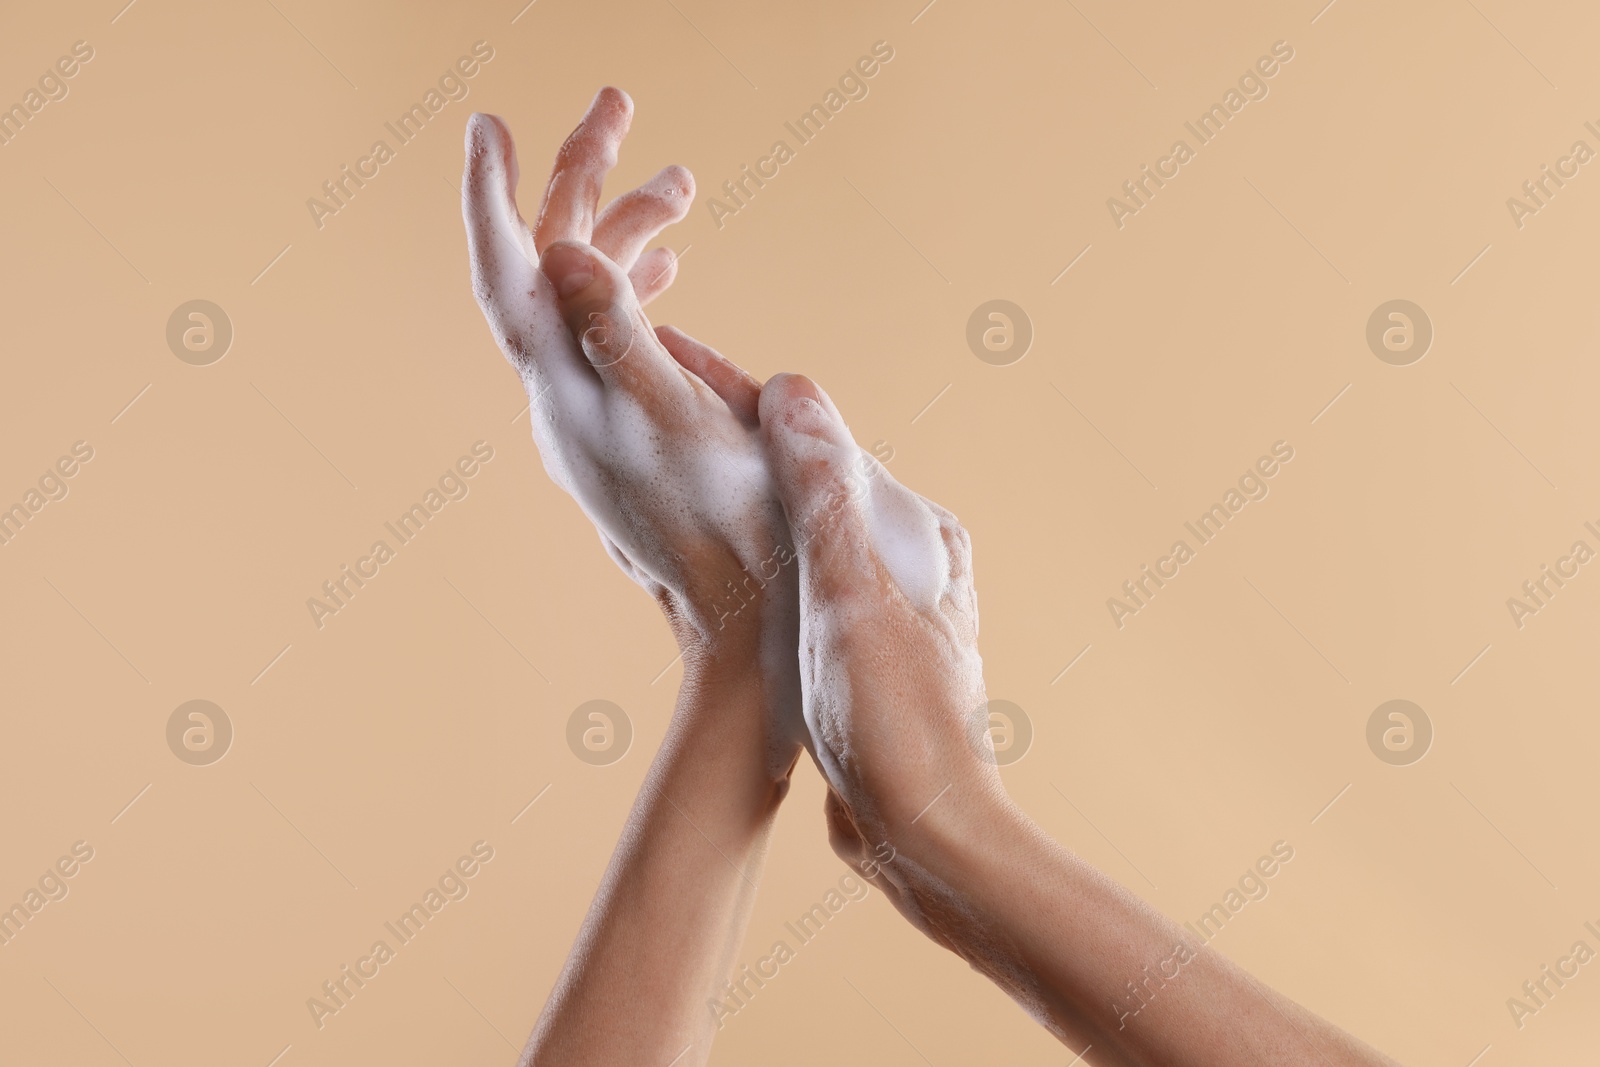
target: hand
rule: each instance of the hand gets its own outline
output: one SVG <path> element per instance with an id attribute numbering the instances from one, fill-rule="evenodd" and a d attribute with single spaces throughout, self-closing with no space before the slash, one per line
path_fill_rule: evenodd
<path id="1" fill-rule="evenodd" d="M 1055 842 L 1005 797 L 988 739 L 969 540 L 953 515 L 900 485 L 856 444 L 828 396 L 804 377 L 781 375 L 766 384 L 760 399 L 761 426 L 770 464 L 792 532 L 800 571 L 800 653 L 804 713 L 818 763 L 831 785 L 828 810 L 833 848 L 875 882 L 908 919 L 994 981 L 1075 1051 L 1103 1064 L 1168 1064 L 1205 1067 L 1242 1062 L 1375 1066 L 1392 1062 L 1254 979 Z M 1180 977 L 1150 970 L 1181 960 Z"/>
<path id="2" fill-rule="evenodd" d="M 643 185 L 618 197 L 596 215 L 603 180 L 617 161 L 617 153 L 632 121 L 632 101 L 624 92 L 607 86 L 599 91 L 582 120 L 559 150 L 532 229 L 522 220 L 514 199 L 519 173 L 510 131 L 498 116 L 474 113 L 467 123 L 463 206 L 472 257 L 474 288 L 489 315 L 487 287 L 524 281 L 520 275 L 504 271 L 518 258 L 530 268 L 552 243 L 565 239 L 592 243 L 629 274 L 639 302 L 644 305 L 669 288 L 676 275 L 676 257 L 662 246 L 645 253 L 644 248 L 664 227 L 684 219 L 693 204 L 694 181 L 687 169 L 669 165 Z"/>
<path id="3" fill-rule="evenodd" d="M 476 114 L 468 121 L 464 201 L 475 293 L 501 348 L 521 375 L 531 401 L 530 423 L 547 472 L 585 510 L 614 561 L 663 606 L 691 671 L 760 672 L 767 681 L 772 765 L 787 770 L 803 729 L 799 722 L 794 567 L 782 567 L 788 536 L 766 468 L 757 426 L 758 382 L 713 350 L 670 328 L 651 329 L 640 304 L 671 284 L 676 262 L 665 248 L 640 256 L 651 237 L 689 211 L 694 183 L 686 170 L 669 166 L 643 187 L 621 196 L 596 217 L 599 192 L 630 122 L 631 102 L 620 91 L 604 88 L 560 152 L 533 230 L 524 223 L 514 202 L 517 170 L 510 134 L 498 118 Z"/>
<path id="4" fill-rule="evenodd" d="M 929 881 L 930 864 L 922 845 L 1007 804 L 988 739 L 988 728 L 969 538 L 953 514 L 897 483 L 875 459 L 857 445 L 829 397 L 805 377 L 781 374 L 767 383 L 760 397 L 761 432 L 795 545 L 800 575 L 800 651 L 804 714 L 818 764 L 830 784 L 829 813 L 834 847 L 843 858 L 887 879 L 879 886 L 926 932 L 949 943 L 931 912 L 943 890 Z"/>

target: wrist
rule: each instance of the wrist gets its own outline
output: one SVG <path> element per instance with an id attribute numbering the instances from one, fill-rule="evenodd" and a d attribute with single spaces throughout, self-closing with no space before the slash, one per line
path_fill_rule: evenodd
<path id="1" fill-rule="evenodd" d="M 798 721 L 798 678 L 777 677 L 762 665 L 759 655 L 719 645 L 686 648 L 679 697 L 663 748 L 671 751 L 673 762 L 692 765 L 696 773 L 707 777 L 710 789 L 728 785 L 769 791 L 773 807 L 787 792 L 789 779 L 802 745 L 786 714 L 792 690 L 793 718 Z"/>
<path id="2" fill-rule="evenodd" d="M 868 878 L 885 877 L 916 910 L 928 914 L 966 910 L 984 896 L 994 875 L 997 851 L 1015 852 L 1027 817 L 1009 800 L 996 779 L 952 781 L 942 790 L 930 787 L 917 797 L 874 798 L 860 795 L 851 801 L 836 793 L 832 794 L 839 815 L 831 841 L 838 855 Z"/>
<path id="3" fill-rule="evenodd" d="M 796 660 L 799 604 L 797 579 L 792 566 L 787 571 L 761 564 L 747 564 L 728 554 L 719 554 L 714 560 L 694 559 L 689 580 L 680 591 L 661 590 L 658 599 L 688 660 L 698 655 L 712 662 L 731 662 L 742 656 L 759 658 L 762 647 L 792 636 L 786 648 L 786 661 Z"/>
<path id="4" fill-rule="evenodd" d="M 987 865 L 997 851 L 1022 837 L 1028 818 L 1010 799 L 995 773 L 949 784 L 949 790 L 917 811 L 896 835 L 905 843 L 897 848 L 943 884 L 966 895 L 980 891 Z"/>
<path id="5" fill-rule="evenodd" d="M 786 781 L 806 737 L 799 680 L 797 591 L 792 583 L 769 583 L 741 612 L 710 617 L 694 609 L 691 598 L 664 596 L 661 603 L 678 643 L 684 666 L 678 717 L 699 743 L 729 749 L 773 780 Z"/>

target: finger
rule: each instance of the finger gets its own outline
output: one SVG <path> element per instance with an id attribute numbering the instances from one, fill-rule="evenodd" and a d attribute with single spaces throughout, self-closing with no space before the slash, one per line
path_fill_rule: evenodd
<path id="1" fill-rule="evenodd" d="M 607 385 L 614 385 L 646 402 L 669 395 L 672 390 L 688 387 L 674 360 L 661 345 L 640 308 L 628 278 L 619 267 L 589 245 L 571 241 L 559 241 L 545 250 L 540 263 L 542 272 L 553 284 L 571 336 L 577 339 L 587 360 Z"/>
<path id="2" fill-rule="evenodd" d="M 572 382 L 589 373 L 577 359 L 571 337 L 547 282 L 538 270 L 531 235 L 514 202 L 518 173 L 512 138 L 504 122 L 494 115 L 474 114 L 468 120 L 465 138 L 465 168 L 463 178 L 463 213 L 467 231 L 474 292 L 499 345 L 520 372 L 531 395 L 541 395 L 556 382 Z"/>
<path id="3" fill-rule="evenodd" d="M 633 285 L 639 304 L 645 305 L 668 288 L 677 276 L 677 255 L 667 248 L 662 247 L 654 249 L 642 255 L 628 272 L 630 281 Z"/>
<path id="4" fill-rule="evenodd" d="M 883 866 L 875 859 L 876 853 L 856 826 L 847 807 L 837 793 L 831 787 L 825 796 L 824 810 L 831 848 L 837 856 L 859 873 L 859 877 L 883 892 L 897 908 L 905 912 L 909 903 Z"/>
<path id="5" fill-rule="evenodd" d="M 858 447 L 828 395 L 803 376 L 778 375 L 763 387 L 758 411 L 769 462 L 801 562 L 802 595 L 854 601 L 867 597 L 898 602 L 931 617 L 937 611 L 949 576 L 938 520 L 922 498 L 899 484 L 872 456 Z"/>
<path id="6" fill-rule="evenodd" d="M 595 220 L 591 243 L 624 269 L 631 268 L 643 249 L 662 229 L 685 218 L 692 207 L 695 186 L 691 172 L 680 166 L 668 166 L 643 185 L 614 199 Z"/>
<path id="7" fill-rule="evenodd" d="M 759 424 L 760 383 L 744 370 L 713 349 L 672 326 L 659 326 L 655 331 L 664 348 L 679 364 L 696 376 L 714 391 L 740 420 L 753 429 Z"/>
<path id="8" fill-rule="evenodd" d="M 829 600 L 876 598 L 884 589 L 864 503 L 869 491 L 858 459 L 863 454 L 831 401 L 821 389 L 802 375 L 779 374 L 764 385 L 759 398 L 759 419 L 770 468 L 790 527 L 800 565 L 802 597 L 820 596 Z"/>
<path id="9" fill-rule="evenodd" d="M 848 810 L 836 792 L 830 787 L 824 797 L 824 811 L 830 846 L 836 855 L 848 863 L 854 864 L 867 850 L 865 840 L 851 818 Z"/>
<path id="10" fill-rule="evenodd" d="M 559 150 L 533 231 L 535 247 L 541 255 L 554 242 L 560 240 L 590 241 L 604 177 L 616 163 L 619 147 L 631 123 L 632 103 L 626 93 L 609 86 L 599 90 L 583 119 Z"/>
<path id="11" fill-rule="evenodd" d="M 651 580 L 633 563 L 616 543 L 604 531 L 600 531 L 599 536 L 603 547 L 607 554 L 628 577 L 648 590 L 654 591 Z"/>
<path id="12" fill-rule="evenodd" d="M 463 213 L 467 230 L 475 284 L 480 280 L 495 288 L 510 285 L 525 290 L 531 286 L 536 274 L 531 233 L 517 210 L 515 199 L 518 171 L 513 141 L 508 128 L 498 116 L 475 113 L 468 118 L 466 133 L 466 158 L 463 179 Z"/>
<path id="13" fill-rule="evenodd" d="M 950 513 L 929 502 L 939 519 L 941 536 L 948 561 L 948 573 L 943 595 L 940 600 L 940 610 L 952 624 L 960 628 L 959 632 L 975 640 L 979 631 L 979 620 L 972 566 L 970 535 Z"/>

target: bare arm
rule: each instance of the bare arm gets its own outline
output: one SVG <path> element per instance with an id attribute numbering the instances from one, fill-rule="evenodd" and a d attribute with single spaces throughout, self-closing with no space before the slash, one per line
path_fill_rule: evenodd
<path id="1" fill-rule="evenodd" d="M 677 710 L 632 811 L 597 895 L 521 1061 L 525 1065 L 596 1063 L 687 1067 L 705 1062 L 717 1024 L 709 1005 L 729 976 L 749 918 L 767 835 L 789 781 L 765 774 L 764 695 L 755 676 L 707 665 L 693 667 L 680 692 Z"/>
<path id="2" fill-rule="evenodd" d="M 640 306 L 672 281 L 676 262 L 666 250 L 642 251 L 658 230 L 687 213 L 694 184 L 687 171 L 673 167 L 599 211 L 598 195 L 632 117 L 627 96 L 605 88 L 560 152 L 534 226 L 525 224 L 515 200 L 518 172 L 508 129 L 496 117 L 475 114 L 468 123 L 463 198 L 475 292 L 497 342 L 519 373 L 530 397 L 530 423 L 546 470 L 592 520 L 610 557 L 663 608 L 683 654 L 686 678 L 673 719 L 582 929 L 521 1060 L 537 1065 L 616 1064 L 687 1067 L 705 1062 L 715 1021 L 708 1004 L 727 974 L 748 919 L 764 842 L 805 734 L 800 722 L 794 575 L 750 580 L 788 537 L 762 454 L 757 426 L 758 383 L 718 355 L 675 331 L 652 329 Z"/>
<path id="3" fill-rule="evenodd" d="M 1261 982 L 1051 838 L 1012 804 L 980 798 L 970 807 L 953 793 L 907 834 L 908 852 L 935 891 L 917 904 L 935 919 L 949 947 L 996 981 L 1052 1031 L 1090 1064 L 1219 1067 L 1245 1064 L 1341 1067 L 1392 1065 L 1392 1061 Z"/>
<path id="4" fill-rule="evenodd" d="M 828 810 L 835 851 L 866 871 L 913 924 L 987 975 L 1090 1064 L 1102 1065 L 1371 1067 L 1392 1062 L 1259 982 L 1043 833 L 1006 795 L 986 740 L 988 728 L 969 540 L 954 515 L 900 485 L 854 441 L 832 401 L 804 377 L 780 376 L 764 386 L 760 407 L 763 436 L 797 549 L 800 575 L 800 646 L 804 712 L 818 764 L 832 788 Z"/>

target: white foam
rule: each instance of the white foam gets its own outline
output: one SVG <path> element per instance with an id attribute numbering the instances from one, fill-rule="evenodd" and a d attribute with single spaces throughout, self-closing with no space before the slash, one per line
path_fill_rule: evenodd
<path id="1" fill-rule="evenodd" d="M 877 554 L 892 578 L 914 608 L 925 613 L 936 612 L 948 585 L 949 566 L 937 516 L 918 496 L 895 481 L 875 458 L 863 451 L 862 456 L 872 464 L 865 513 Z"/>

